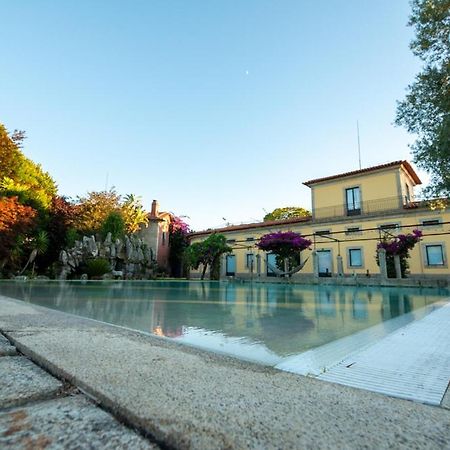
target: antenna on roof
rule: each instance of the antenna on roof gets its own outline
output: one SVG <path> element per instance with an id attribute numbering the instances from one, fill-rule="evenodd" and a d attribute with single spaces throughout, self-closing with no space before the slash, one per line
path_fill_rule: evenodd
<path id="1" fill-rule="evenodd" d="M 361 160 L 360 142 L 359 127 L 359 123 L 357 119 L 357 137 L 358 149 L 359 167 L 360 171 L 362 169 Z"/>

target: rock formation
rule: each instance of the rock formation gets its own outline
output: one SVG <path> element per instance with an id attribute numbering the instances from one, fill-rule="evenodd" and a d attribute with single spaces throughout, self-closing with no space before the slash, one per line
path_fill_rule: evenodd
<path id="1" fill-rule="evenodd" d="M 105 242 L 97 241 L 94 236 L 85 236 L 79 241 L 75 241 L 74 247 L 70 249 L 62 250 L 59 257 L 61 265 L 60 279 L 66 279 L 69 274 L 76 272 L 79 267 L 83 265 L 90 259 L 103 258 L 109 261 L 110 265 L 109 277 L 119 277 L 127 279 L 140 278 L 147 278 L 151 276 L 155 263 L 151 249 L 145 244 L 141 238 L 133 235 L 126 236 L 123 240 L 117 239 L 113 242 L 110 232 L 103 241 Z"/>

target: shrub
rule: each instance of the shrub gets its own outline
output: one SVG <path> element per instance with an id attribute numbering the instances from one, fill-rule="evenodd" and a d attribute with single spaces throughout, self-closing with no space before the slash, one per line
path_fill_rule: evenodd
<path id="1" fill-rule="evenodd" d="M 409 268 L 409 264 L 407 260 L 409 257 L 409 253 L 420 240 L 422 233 L 420 230 L 416 229 L 408 234 L 400 234 L 389 239 L 385 236 L 377 245 L 377 250 L 382 249 L 386 250 L 386 261 L 388 278 L 395 278 L 396 274 L 394 256 L 397 255 L 400 257 L 400 262 L 401 274 L 403 278 L 406 276 L 406 272 Z M 376 257 L 379 266 L 378 251 Z"/>
<path id="2" fill-rule="evenodd" d="M 87 261 L 86 266 L 86 272 L 90 278 L 95 277 L 100 277 L 105 274 L 111 271 L 110 265 L 109 261 L 103 258 L 97 258 L 95 259 L 91 259 Z"/>
<path id="3" fill-rule="evenodd" d="M 289 231 L 287 232 L 278 232 L 266 234 L 261 237 L 259 242 L 255 245 L 261 250 L 274 253 L 281 258 L 288 258 L 295 255 L 304 250 L 309 248 L 311 244 L 310 240 L 303 237 L 298 233 Z"/>

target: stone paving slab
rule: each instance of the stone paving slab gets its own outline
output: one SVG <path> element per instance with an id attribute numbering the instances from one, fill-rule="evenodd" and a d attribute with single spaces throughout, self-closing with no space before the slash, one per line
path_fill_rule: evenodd
<path id="1" fill-rule="evenodd" d="M 348 449 L 372 448 L 437 449 L 450 448 L 450 411 L 444 408 L 428 406 L 291 374 L 183 346 L 140 333 L 37 307 L 34 315 L 27 309 L 21 313 L 22 302 L 4 299 L 0 300 L 0 329 L 8 328 L 7 336 L 12 339 L 18 349 L 57 375 L 84 389 L 117 415 L 144 430 L 169 447 L 183 449 Z M 3 311 L 13 311 L 10 316 Z"/>
<path id="2" fill-rule="evenodd" d="M 67 450 L 72 449 L 158 449 L 159 447 L 149 442 L 133 431 L 118 422 L 109 414 L 97 407 L 82 395 L 76 395 L 57 399 L 40 402 L 31 405 L 0 412 L 0 448 L 20 450 L 39 449 Z"/>
<path id="3" fill-rule="evenodd" d="M 10 344 L 10 343 L 4 336 L 0 335 L 0 357 L 3 356 L 13 356 L 17 354 L 15 347 Z"/>
<path id="4" fill-rule="evenodd" d="M 0 359 L 0 408 L 18 406 L 30 401 L 48 398 L 55 395 L 61 390 L 63 386 L 61 382 L 53 377 L 24 357 L 18 356 L 5 356 Z"/>

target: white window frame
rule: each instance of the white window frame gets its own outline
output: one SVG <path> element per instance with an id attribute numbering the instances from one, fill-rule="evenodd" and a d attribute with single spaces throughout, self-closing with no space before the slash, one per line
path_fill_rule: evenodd
<path id="1" fill-rule="evenodd" d="M 346 235 L 360 235 L 362 234 L 362 230 L 361 226 L 348 226 L 350 227 L 346 227 L 345 234 Z"/>
<path id="2" fill-rule="evenodd" d="M 398 233 L 402 230 L 402 226 L 400 222 L 386 222 L 378 225 L 377 227 L 381 232 L 385 232 L 393 234 L 394 233 Z M 393 226 L 388 228 L 387 229 L 388 226 Z M 382 228 L 385 227 L 387 228 Z"/>
<path id="3" fill-rule="evenodd" d="M 360 184 L 355 186 L 351 186 L 344 189 L 345 206 L 345 210 L 346 216 L 356 216 L 362 214 L 362 190 Z M 348 195 L 349 191 L 352 191 L 352 196 L 351 194 L 352 200 L 350 204 Z M 355 199 L 355 195 L 354 193 L 355 189 L 358 193 L 359 199 Z"/>
<path id="4" fill-rule="evenodd" d="M 332 233 L 331 229 L 321 229 L 314 231 L 314 235 L 317 236 L 328 236 L 332 234 Z"/>
<path id="5" fill-rule="evenodd" d="M 421 227 L 425 229 L 437 228 L 441 228 L 442 226 L 442 219 L 440 218 L 425 218 L 420 220 Z M 430 224 L 426 224 L 426 222 L 432 222 L 430 221 L 437 222 L 437 223 Z"/>
<path id="6" fill-rule="evenodd" d="M 424 264 L 425 267 L 430 269 L 435 268 L 439 269 L 440 268 L 446 268 L 448 267 L 447 262 L 445 243 L 441 242 L 429 242 L 422 244 L 422 245 Z M 428 255 L 428 247 L 438 247 L 436 246 L 441 246 L 442 264 L 429 264 Z"/>
<path id="7" fill-rule="evenodd" d="M 225 272 L 226 276 L 235 276 L 235 275 L 237 271 L 237 259 L 236 254 L 232 253 L 230 253 L 225 255 Z M 230 258 L 234 258 L 234 272 L 229 272 L 228 269 L 228 259 Z"/>
<path id="8" fill-rule="evenodd" d="M 364 249 L 361 247 L 349 247 L 346 252 L 347 254 L 347 267 L 350 269 L 364 269 L 365 265 L 364 256 Z M 351 251 L 355 251 L 356 250 L 360 251 L 361 263 L 361 265 L 352 265 L 351 256 Z"/>

